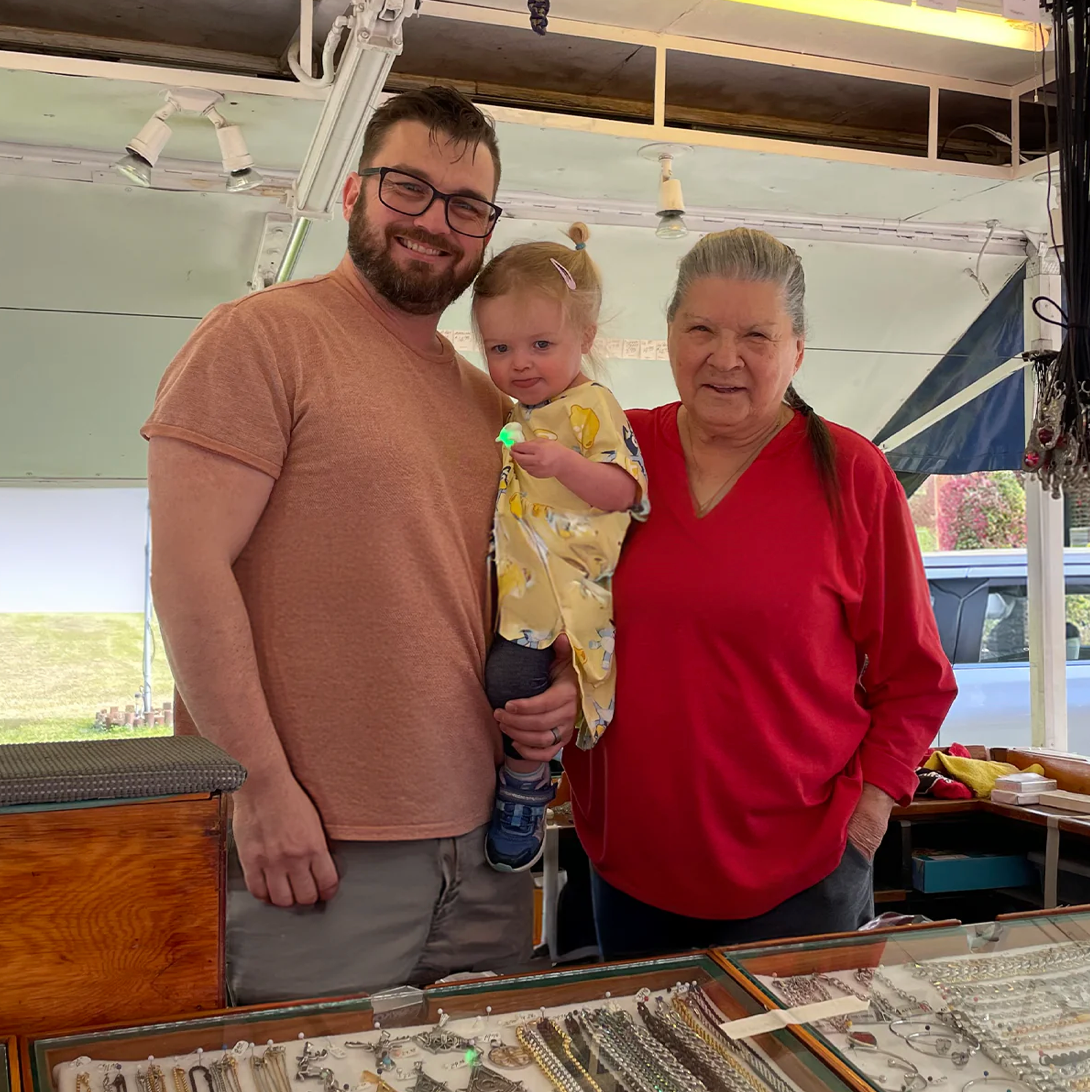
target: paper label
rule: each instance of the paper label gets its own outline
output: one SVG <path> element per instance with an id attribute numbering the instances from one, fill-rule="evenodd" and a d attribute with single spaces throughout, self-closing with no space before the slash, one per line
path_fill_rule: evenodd
<path id="1" fill-rule="evenodd" d="M 743 1039 L 796 1025 L 814 1023 L 822 1020 L 870 1010 L 870 1002 L 854 997 L 842 997 L 789 1009 L 775 1009 L 761 1015 L 722 1023 L 719 1028 L 731 1039 Z"/>
<path id="2" fill-rule="evenodd" d="M 1043 23 L 1047 17 L 1047 13 L 1042 10 L 1040 0 L 1003 0 L 1002 7 L 1002 15 L 1009 20 L 1039 23 Z"/>

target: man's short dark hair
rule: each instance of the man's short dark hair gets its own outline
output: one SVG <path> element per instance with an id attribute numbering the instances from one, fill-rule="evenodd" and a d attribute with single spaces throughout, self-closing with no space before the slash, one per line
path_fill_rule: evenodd
<path id="1" fill-rule="evenodd" d="M 388 132 L 401 121 L 415 121 L 427 126 L 433 140 L 443 137 L 474 152 L 483 143 L 493 159 L 497 188 L 499 183 L 501 168 L 498 144 L 492 121 L 467 98 L 452 87 L 431 86 L 426 88 L 409 90 L 393 96 L 375 110 L 366 128 L 360 168 L 376 165 L 374 161 Z"/>

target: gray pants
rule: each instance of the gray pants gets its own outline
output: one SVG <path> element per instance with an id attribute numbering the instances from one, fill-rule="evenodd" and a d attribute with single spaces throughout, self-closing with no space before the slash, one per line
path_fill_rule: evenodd
<path id="1" fill-rule="evenodd" d="M 456 838 L 392 842 L 333 842 L 330 848 L 340 876 L 340 887 L 329 903 L 283 909 L 256 900 L 248 893 L 233 845 L 229 856 L 226 936 L 228 988 L 231 1003 L 240 1005 L 369 992 L 403 984 L 424 985 L 458 971 L 516 971 L 530 958 L 534 890 L 530 873 L 497 873 L 484 861 L 484 827 Z"/>

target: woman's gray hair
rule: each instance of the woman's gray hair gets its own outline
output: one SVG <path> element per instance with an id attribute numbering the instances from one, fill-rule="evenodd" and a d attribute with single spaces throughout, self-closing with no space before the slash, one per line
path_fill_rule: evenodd
<path id="1" fill-rule="evenodd" d="M 667 321 L 672 324 L 685 297 L 694 283 L 705 278 L 776 284 L 781 290 L 785 309 L 791 321 L 793 335 L 800 338 L 806 335 L 805 300 L 805 277 L 801 261 L 794 250 L 768 233 L 743 227 L 706 235 L 681 259 L 675 290 L 667 309 Z M 785 395 L 786 404 L 805 417 L 808 437 L 818 476 L 831 512 L 839 518 L 841 507 L 835 439 L 826 424 L 791 385 Z"/>
<path id="2" fill-rule="evenodd" d="M 765 282 L 777 284 L 782 290 L 785 308 L 791 320 L 795 337 L 804 337 L 806 332 L 805 305 L 805 277 L 801 261 L 795 251 L 768 233 L 743 227 L 706 235 L 681 259 L 675 291 L 667 310 L 667 320 L 672 323 L 683 299 L 694 282 L 708 277 L 747 282 Z"/>

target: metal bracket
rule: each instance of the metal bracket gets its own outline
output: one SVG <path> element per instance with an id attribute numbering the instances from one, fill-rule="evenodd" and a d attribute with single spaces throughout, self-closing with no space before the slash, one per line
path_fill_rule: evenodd
<path id="1" fill-rule="evenodd" d="M 253 292 L 269 286 L 275 282 L 291 236 L 293 217 L 284 213 L 268 213 L 265 217 L 262 233 L 252 274 L 248 284 L 250 291 Z"/>

